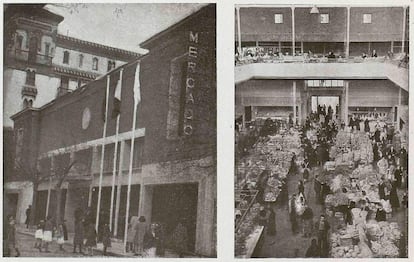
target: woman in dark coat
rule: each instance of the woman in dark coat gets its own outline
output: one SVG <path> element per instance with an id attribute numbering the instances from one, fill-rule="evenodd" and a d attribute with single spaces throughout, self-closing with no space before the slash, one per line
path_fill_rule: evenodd
<path id="1" fill-rule="evenodd" d="M 157 236 L 156 247 L 156 255 L 159 256 L 164 256 L 165 252 L 165 248 L 164 244 L 165 240 L 165 234 L 164 229 L 162 224 L 158 223 L 155 229 L 155 232 Z"/>
<path id="2" fill-rule="evenodd" d="M 401 166 L 399 166 L 395 169 L 394 174 L 395 183 L 397 187 L 397 188 L 401 188 L 402 182 L 402 173 Z"/>
<path id="3" fill-rule="evenodd" d="M 9 256 L 18 257 L 20 256 L 20 253 L 17 247 L 16 229 L 15 224 L 15 220 L 13 216 L 9 216 L 9 221 L 7 233 L 7 242 L 8 252 Z"/>
<path id="4" fill-rule="evenodd" d="M 398 198 L 396 182 L 394 181 L 392 184 L 392 186 L 390 192 L 390 203 L 393 209 L 399 208 L 400 206 L 399 198 Z"/>
<path id="5" fill-rule="evenodd" d="M 317 244 L 317 240 L 316 239 L 312 239 L 311 241 L 311 245 L 309 247 L 306 252 L 305 257 L 310 257 L 312 258 L 319 257 L 319 249 Z"/>
<path id="6" fill-rule="evenodd" d="M 84 228 L 83 221 L 80 219 L 76 219 L 78 220 L 75 220 L 74 234 L 74 238 L 73 242 L 74 246 L 73 247 L 73 253 L 76 253 L 76 248 L 78 245 L 79 249 L 79 253 L 82 253 L 82 250 L 84 238 Z"/>
<path id="7" fill-rule="evenodd" d="M 156 228 L 156 224 L 153 223 L 147 231 L 145 232 L 143 244 L 144 244 L 144 257 L 155 257 L 156 255 L 156 251 L 158 239 L 155 228 Z"/>
<path id="8" fill-rule="evenodd" d="M 91 222 L 88 226 L 86 234 L 86 239 L 85 246 L 88 250 L 88 255 L 93 256 L 93 248 L 97 246 L 97 235 L 94 224 L 92 223 Z"/>
<path id="9" fill-rule="evenodd" d="M 293 234 L 297 234 L 297 229 L 298 225 L 297 220 L 297 215 L 295 205 L 295 200 L 296 194 L 295 194 L 291 197 L 290 201 L 289 210 L 289 217 L 291 224 L 291 229 Z"/>
<path id="10" fill-rule="evenodd" d="M 370 131 L 369 121 L 367 117 L 364 122 L 364 132 L 369 133 Z"/>

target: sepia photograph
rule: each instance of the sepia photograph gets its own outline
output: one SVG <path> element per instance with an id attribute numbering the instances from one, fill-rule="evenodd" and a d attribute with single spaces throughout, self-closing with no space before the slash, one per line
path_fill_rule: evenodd
<path id="1" fill-rule="evenodd" d="M 4 22 L 3 39 L 3 257 L 159 257 L 216 258 L 217 221 L 216 86 L 216 4 L 202 3 L 124 3 L 87 3 L 25 3 L 3 5 Z"/>
<path id="2" fill-rule="evenodd" d="M 378 6 L 319 4 L 314 5 L 290 4 L 283 5 L 259 4 L 234 5 L 235 21 L 234 47 L 235 53 L 235 113 L 234 117 L 235 133 L 234 210 L 235 258 L 408 258 L 408 218 L 409 56 L 409 7 L 401 5 Z"/>

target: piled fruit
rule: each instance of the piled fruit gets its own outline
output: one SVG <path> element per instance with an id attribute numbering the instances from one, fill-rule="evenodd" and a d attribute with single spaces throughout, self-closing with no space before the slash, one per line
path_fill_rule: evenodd
<path id="1" fill-rule="evenodd" d="M 367 235 L 371 241 L 371 248 L 373 252 L 376 257 L 387 257 L 391 258 L 399 256 L 399 251 L 398 247 L 401 236 L 401 232 L 397 223 L 394 222 L 390 223 L 385 221 L 379 222 L 372 220 L 367 225 Z"/>
<path id="2" fill-rule="evenodd" d="M 356 132 L 352 133 L 348 132 L 341 130 L 343 131 L 339 131 L 336 137 L 336 142 L 335 146 L 331 147 L 330 157 L 335 158 L 335 162 L 339 165 L 341 164 L 358 161 L 362 161 L 366 163 L 371 163 L 373 160 L 373 155 L 372 146 L 369 138 L 367 134 L 363 132 Z"/>

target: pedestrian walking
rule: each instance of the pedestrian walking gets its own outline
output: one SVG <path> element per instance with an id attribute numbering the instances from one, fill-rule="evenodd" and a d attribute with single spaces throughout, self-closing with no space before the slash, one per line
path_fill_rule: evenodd
<path id="1" fill-rule="evenodd" d="M 330 228 L 330 226 L 326 219 L 324 215 L 321 215 L 320 218 L 318 225 L 318 244 L 320 257 L 328 257 L 329 246 L 328 245 L 328 232 Z"/>
<path id="2" fill-rule="evenodd" d="M 135 227 L 136 220 L 137 222 L 139 217 L 133 216 L 129 219 L 129 221 L 127 229 L 126 249 L 125 251 L 128 253 L 129 252 L 135 252 L 134 247 L 134 241 L 136 232 Z"/>
<path id="3" fill-rule="evenodd" d="M 78 253 L 76 252 L 77 246 L 79 249 L 79 253 L 83 253 L 82 248 L 83 248 L 84 236 L 84 226 L 83 221 L 80 216 L 77 216 L 75 221 L 74 230 L 73 251 L 73 253 Z"/>
<path id="4" fill-rule="evenodd" d="M 30 205 L 29 204 L 28 209 L 27 207 L 25 214 L 26 212 L 26 221 L 25 219 L 26 228 L 28 228 L 30 223 L 31 210 L 32 206 Z"/>
<path id="5" fill-rule="evenodd" d="M 184 254 L 187 250 L 188 246 L 188 238 L 187 229 L 184 224 L 183 221 L 179 221 L 172 234 L 172 244 L 175 251 L 178 254 L 179 258 L 183 258 Z"/>
<path id="6" fill-rule="evenodd" d="M 16 234 L 15 220 L 13 216 L 10 216 L 9 219 L 7 239 L 8 252 L 9 256 L 14 257 L 18 257 L 20 256 L 20 252 L 19 252 Z"/>
<path id="7" fill-rule="evenodd" d="M 93 223 L 89 223 L 86 230 L 86 237 L 85 246 L 87 249 L 87 255 L 89 256 L 93 256 L 93 248 L 96 248 L 97 244 L 97 234 L 95 229 L 95 225 Z"/>
<path id="8" fill-rule="evenodd" d="M 143 249 L 144 243 L 143 244 L 144 238 L 144 236 L 146 232 L 148 229 L 145 216 L 140 216 L 136 225 L 135 230 L 134 244 L 135 246 L 135 255 L 142 255 L 143 253 L 144 247 Z"/>
<path id="9" fill-rule="evenodd" d="M 65 251 L 63 247 L 65 241 L 64 238 L 64 231 L 62 223 L 57 226 L 55 233 L 56 231 L 55 238 L 56 236 L 56 241 L 59 247 L 59 250 L 64 252 Z"/>
<path id="10" fill-rule="evenodd" d="M 311 208 L 307 206 L 302 216 L 303 224 L 303 236 L 306 237 L 310 237 L 312 232 L 313 212 Z"/>
<path id="11" fill-rule="evenodd" d="M 295 206 L 295 202 L 296 194 L 293 194 L 290 200 L 289 201 L 289 217 L 291 224 L 291 229 L 293 234 L 296 234 L 297 232 L 297 226 L 298 228 L 297 219 L 297 215 Z"/>
<path id="12" fill-rule="evenodd" d="M 51 242 L 52 242 L 53 230 L 53 224 L 52 217 L 50 216 L 48 216 L 46 221 L 45 224 L 43 234 L 43 240 L 45 251 L 46 253 L 50 253 L 49 249 L 48 249 Z"/>
<path id="13" fill-rule="evenodd" d="M 390 201 L 393 211 L 397 211 L 395 210 L 400 207 L 400 202 L 398 197 L 397 188 L 397 182 L 393 180 L 390 192 Z"/>
<path id="14" fill-rule="evenodd" d="M 156 223 L 156 226 L 155 231 L 157 236 L 156 247 L 156 255 L 160 257 L 164 256 L 165 254 L 165 233 L 164 229 L 163 224 L 159 223 Z"/>
<path id="15" fill-rule="evenodd" d="M 103 251 L 103 255 L 105 256 L 107 255 L 107 251 L 108 247 L 111 247 L 111 232 L 108 223 L 106 223 L 103 225 L 102 234 Z"/>
<path id="16" fill-rule="evenodd" d="M 41 252 L 42 252 L 43 236 L 44 224 L 44 220 L 41 220 L 37 226 L 37 228 L 35 232 L 35 243 L 34 248 L 40 249 L 38 250 Z"/>

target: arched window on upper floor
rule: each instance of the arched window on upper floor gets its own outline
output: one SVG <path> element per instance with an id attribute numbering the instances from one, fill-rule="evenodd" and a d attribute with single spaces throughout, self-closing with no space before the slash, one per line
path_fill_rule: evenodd
<path id="1" fill-rule="evenodd" d="M 94 57 L 92 61 L 92 69 L 97 71 L 98 69 L 98 58 Z"/>
<path id="2" fill-rule="evenodd" d="M 83 66 L 83 62 L 84 56 L 85 55 L 81 54 L 79 56 L 79 67 L 81 68 Z"/>
<path id="3" fill-rule="evenodd" d="M 69 64 L 69 51 L 64 51 L 63 59 L 63 63 L 65 64 Z"/>

